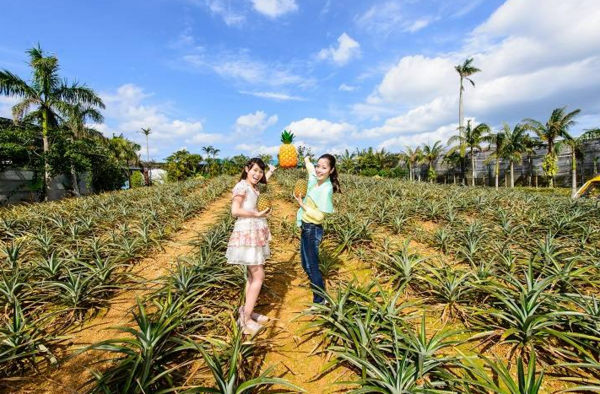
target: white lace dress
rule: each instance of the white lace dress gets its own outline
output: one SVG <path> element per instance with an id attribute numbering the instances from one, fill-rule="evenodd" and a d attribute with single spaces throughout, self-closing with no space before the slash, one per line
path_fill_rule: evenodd
<path id="1" fill-rule="evenodd" d="M 226 255 L 228 264 L 255 265 L 262 265 L 270 255 L 269 243 L 271 237 L 266 218 L 245 218 L 239 217 L 236 222 L 228 244 Z M 250 185 L 243 179 L 233 188 L 233 197 L 240 195 L 244 196 L 242 207 L 244 210 L 257 212 L 256 206 L 259 193 L 254 187 Z"/>

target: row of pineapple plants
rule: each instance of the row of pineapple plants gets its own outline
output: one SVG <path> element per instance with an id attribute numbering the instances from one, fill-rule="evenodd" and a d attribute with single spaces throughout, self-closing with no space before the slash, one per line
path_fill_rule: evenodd
<path id="1" fill-rule="evenodd" d="M 160 287 L 143 300 L 138 300 L 138 307 L 131 317 L 135 324 L 122 327 L 124 338 L 116 338 L 92 345 L 85 351 L 94 352 L 107 352 L 113 355 L 98 365 L 93 378 L 85 385 L 85 393 L 129 393 L 133 394 L 178 392 L 183 393 L 213 392 L 218 393 L 237 393 L 252 392 L 256 387 L 276 384 L 298 391 L 302 389 L 270 375 L 271 369 L 260 370 L 260 360 L 268 349 L 267 341 L 258 337 L 244 337 L 235 321 L 236 312 L 243 299 L 240 295 L 246 282 L 242 267 L 226 264 L 225 252 L 234 221 L 229 213 L 224 212 L 220 219 L 195 242 L 195 250 L 191 255 L 179 257 L 169 273 L 160 279 Z"/>
<path id="2" fill-rule="evenodd" d="M 170 237 L 185 220 L 198 213 L 233 184 L 230 177 L 221 177 L 209 181 L 199 180 L 122 192 L 117 192 L 58 202 L 11 207 L 0 211 L 0 251 L 1 257 L 0 302 L 3 312 L 0 324 L 0 378 L 19 376 L 58 362 L 62 356 L 61 343 L 69 337 L 64 335 L 83 324 L 106 306 L 112 295 L 121 288 L 136 281 L 130 270 L 138 259 L 160 248 L 162 241 Z"/>
<path id="3" fill-rule="evenodd" d="M 532 195 L 513 191 L 493 192 L 449 186 L 419 184 L 402 181 L 387 181 L 358 177 L 343 177 L 344 194 L 336 197 L 337 213 L 326 222 L 326 233 L 338 252 L 349 250 L 371 265 L 377 279 L 372 283 L 341 283 L 329 296 L 330 307 L 321 307 L 312 325 L 313 335 L 321 336 L 325 350 L 335 356 L 324 372 L 341 364 L 356 371 L 357 392 L 409 392 L 526 393 L 551 392 L 559 387 L 582 391 L 600 391 L 600 303 L 597 299 L 600 274 L 600 212 L 598 203 Z M 301 172 L 289 172 L 277 176 L 289 195 L 296 180 L 304 176 Z M 411 239 L 428 252 L 424 255 L 410 246 Z M 406 241 L 395 245 L 388 241 L 395 235 Z"/>

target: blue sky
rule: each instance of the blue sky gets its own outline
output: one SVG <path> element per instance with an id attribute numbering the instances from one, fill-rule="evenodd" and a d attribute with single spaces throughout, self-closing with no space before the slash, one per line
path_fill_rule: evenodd
<path id="1" fill-rule="evenodd" d="M 151 157 L 161 160 L 180 147 L 196 152 L 209 143 L 222 151 L 220 155 L 276 153 L 281 130 L 288 127 L 297 135 L 298 143 L 312 147 L 316 154 L 372 146 L 399 152 L 404 146 L 447 140 L 457 127 L 458 76 L 452 67 L 470 56 L 483 71 L 473 77 L 477 87 L 466 86 L 465 116 L 498 127 L 505 121 L 513 124 L 527 117 L 545 120 L 553 108 L 566 105 L 584 110 L 574 134 L 586 128 L 600 126 L 600 8 L 596 0 L 506 0 L 370 0 L 174 0 L 82 1 L 68 0 L 45 2 L 22 0 L 2 5 L 5 17 L 0 28 L 0 66 L 28 78 L 25 50 L 39 42 L 42 48 L 59 56 L 62 76 L 84 82 L 101 94 L 107 105 L 104 124 L 95 126 L 108 135 L 116 132 L 143 143 L 140 127 L 151 127 Z M 8 116 L 15 99 L 0 96 L 0 116 Z"/>

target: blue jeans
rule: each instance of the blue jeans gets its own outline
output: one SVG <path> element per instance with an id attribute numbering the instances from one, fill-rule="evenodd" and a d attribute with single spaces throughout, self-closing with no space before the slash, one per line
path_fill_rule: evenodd
<path id="1" fill-rule="evenodd" d="M 322 226 L 304 222 L 302 222 L 301 231 L 301 258 L 302 266 L 309 278 L 311 283 L 311 287 L 313 291 L 313 303 L 322 303 L 325 301 L 322 296 L 315 292 L 316 288 L 324 292 L 325 290 L 325 286 L 321 272 L 319 268 L 319 259 L 318 255 L 319 251 L 319 246 L 321 242 L 323 234 L 323 230 Z"/>

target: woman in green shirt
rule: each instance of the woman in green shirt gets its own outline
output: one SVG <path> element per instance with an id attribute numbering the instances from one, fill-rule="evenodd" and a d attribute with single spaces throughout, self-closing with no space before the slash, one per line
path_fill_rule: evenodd
<path id="1" fill-rule="evenodd" d="M 322 224 L 326 213 L 334 213 L 333 202 L 333 192 L 341 192 L 336 167 L 335 157 L 329 154 L 324 154 L 319 159 L 316 166 L 312 164 L 309 157 L 305 157 L 305 163 L 308 173 L 308 185 L 307 196 L 303 199 L 296 196 L 300 208 L 297 214 L 297 224 L 301 229 L 301 256 L 302 266 L 310 280 L 313 291 L 313 302 L 322 304 L 326 301 L 319 292 L 325 292 L 325 286 L 319 266 L 319 260 L 318 253 L 323 234 Z"/>

